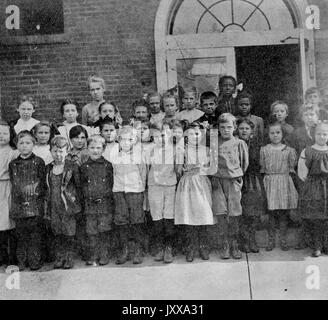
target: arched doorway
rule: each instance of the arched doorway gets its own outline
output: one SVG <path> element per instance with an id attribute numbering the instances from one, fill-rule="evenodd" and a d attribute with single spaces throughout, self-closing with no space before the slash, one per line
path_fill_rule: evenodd
<path id="1" fill-rule="evenodd" d="M 224 74 L 232 74 L 245 84 L 254 94 L 259 114 L 265 116 L 267 109 L 263 110 L 262 106 L 267 105 L 276 99 L 284 99 L 292 106 L 296 106 L 301 102 L 304 91 L 309 87 L 315 85 L 315 68 L 313 32 L 305 28 L 305 11 L 307 4 L 306 0 L 162 0 L 158 9 L 155 25 L 155 36 L 157 83 L 158 91 L 164 91 L 178 85 L 196 85 L 201 91 L 208 90 L 217 90 L 218 78 Z"/>

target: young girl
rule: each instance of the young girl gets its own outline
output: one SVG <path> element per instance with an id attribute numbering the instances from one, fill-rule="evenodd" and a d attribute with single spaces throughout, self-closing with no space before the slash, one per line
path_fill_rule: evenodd
<path id="1" fill-rule="evenodd" d="M 51 140 L 51 153 L 54 161 L 46 167 L 47 176 L 46 176 L 48 188 L 47 207 L 46 217 L 50 222 L 52 231 L 54 235 L 54 239 L 55 255 L 56 259 L 54 265 L 55 269 L 60 268 L 69 269 L 74 266 L 73 248 L 74 242 L 74 238 L 76 231 L 76 222 L 75 215 L 81 212 L 81 201 L 80 174 L 78 166 L 68 159 L 64 160 L 67 153 L 68 143 L 65 137 L 57 136 Z"/>
<path id="2" fill-rule="evenodd" d="M 177 96 L 172 95 L 168 95 L 163 97 L 163 106 L 165 114 L 165 118 L 163 118 L 167 121 L 171 121 L 175 120 L 178 109 L 178 100 Z"/>
<path id="3" fill-rule="evenodd" d="M 286 103 L 280 100 L 278 100 L 271 104 L 270 110 L 271 114 L 271 118 L 273 118 L 270 122 L 275 122 L 275 118 L 281 125 L 283 130 L 286 134 L 286 136 L 292 133 L 294 130 L 293 126 L 292 126 L 285 121 L 288 116 L 289 111 L 288 106 Z"/>
<path id="4" fill-rule="evenodd" d="M 35 139 L 30 131 L 24 130 L 19 133 L 17 137 L 17 148 L 20 154 L 18 158 L 14 159 L 9 165 L 9 172 L 12 185 L 12 196 L 10 216 L 15 222 L 16 226 L 17 242 L 17 251 L 16 251 L 19 269 L 23 270 L 28 264 L 31 270 L 38 270 L 42 265 L 41 253 L 42 235 L 42 220 L 46 189 L 46 174 L 44 161 L 40 158 L 33 154 L 33 148 L 35 144 Z"/>
<path id="5" fill-rule="evenodd" d="M 11 204 L 11 184 L 9 176 L 9 163 L 16 158 L 19 154 L 18 150 L 13 150 L 10 144 L 12 140 L 14 133 L 8 124 L 2 120 L 0 120 L 0 209 L 0 266 L 3 264 L 15 264 L 14 258 L 15 254 L 13 246 L 14 246 L 13 237 L 14 223 L 9 217 L 9 212 Z M 9 255 L 8 254 L 8 239 L 10 244 Z"/>
<path id="6" fill-rule="evenodd" d="M 81 165 L 81 184 L 83 188 L 84 205 L 85 209 L 84 214 L 86 218 L 86 232 L 88 236 L 90 253 L 87 265 L 94 266 L 98 264 L 105 265 L 109 263 L 109 240 L 113 215 L 113 195 L 112 191 L 113 187 L 113 168 L 110 162 L 104 159 L 102 155 L 105 149 L 106 143 L 104 138 L 98 135 L 93 135 L 88 140 L 89 159 Z"/>
<path id="7" fill-rule="evenodd" d="M 84 106 L 82 110 L 82 124 L 86 126 L 92 126 L 99 118 L 99 105 L 104 101 L 105 85 L 105 81 L 101 78 L 94 75 L 93 75 L 89 77 L 88 82 L 89 91 L 92 98 L 92 102 Z"/>
<path id="8" fill-rule="evenodd" d="M 115 122 L 110 119 L 104 119 L 101 123 L 99 127 L 101 135 L 105 140 L 106 142 L 106 147 L 103 156 L 107 161 L 112 162 L 111 159 L 113 151 L 114 153 L 118 148 L 118 142 L 116 141 L 117 135 L 117 130 L 119 130 L 119 126 Z"/>
<path id="9" fill-rule="evenodd" d="M 65 99 L 61 104 L 60 110 L 63 117 L 65 119 L 62 126 L 57 127 L 59 134 L 67 139 L 69 144 L 69 151 L 73 146 L 69 136 L 70 129 L 78 125 L 81 125 L 77 122 L 78 112 L 78 107 L 79 107 L 77 102 L 69 99 Z M 90 129 L 91 128 L 86 126 L 82 125 L 82 126 L 88 133 Z"/>
<path id="10" fill-rule="evenodd" d="M 13 123 L 15 132 L 17 134 L 22 131 L 26 130 L 30 131 L 39 121 L 33 118 L 32 117 L 32 116 L 35 111 L 35 103 L 32 97 L 28 96 L 22 96 L 20 99 L 20 103 L 18 107 L 17 111 L 19 114 L 19 118 L 17 122 Z"/>
<path id="11" fill-rule="evenodd" d="M 323 248 L 328 253 L 328 247 L 327 224 L 328 219 L 327 202 L 328 166 L 328 148 L 327 144 L 328 140 L 328 124 L 324 123 L 318 123 L 315 129 L 315 143 L 311 146 L 306 147 L 302 152 L 298 164 L 298 175 L 304 183 L 301 189 L 300 196 L 300 214 L 307 228 L 306 229 L 310 231 L 309 235 L 312 241 L 314 246 L 312 254 L 313 257 L 319 257 Z"/>
<path id="12" fill-rule="evenodd" d="M 100 129 L 99 129 L 101 122 L 105 120 L 105 119 L 109 119 L 113 121 L 113 122 L 121 127 L 123 119 L 121 118 L 120 113 L 118 109 L 114 103 L 103 101 L 99 106 L 99 120 L 95 122 L 92 126 L 96 131 L 94 131 L 95 135 L 100 133 Z"/>
<path id="13" fill-rule="evenodd" d="M 35 137 L 36 141 L 36 143 L 33 149 L 33 153 L 43 159 L 45 163 L 45 165 L 47 165 L 53 161 L 52 156 L 50 151 L 50 147 L 49 143 L 52 138 L 52 128 L 50 123 L 46 121 L 42 121 L 36 125 L 33 129 L 33 133 Z"/>
<path id="14" fill-rule="evenodd" d="M 260 155 L 260 145 L 257 139 L 253 137 L 254 127 L 255 129 L 254 123 L 247 119 L 241 119 L 237 121 L 237 127 L 239 138 L 243 140 L 247 143 L 249 152 L 249 165 L 244 175 L 243 183 L 241 204 L 243 209 L 241 230 L 243 251 L 247 253 L 251 252 L 258 253 L 259 249 L 256 242 L 255 235 L 260 216 L 263 215 L 266 210 L 264 200 L 265 198 L 263 182 L 260 173 L 259 157 Z"/>
<path id="15" fill-rule="evenodd" d="M 176 116 L 176 120 L 186 120 L 190 123 L 194 122 L 200 119 L 204 114 L 204 112 L 198 109 L 197 110 L 198 93 L 196 88 L 195 87 L 191 87 L 184 90 L 184 93 L 182 101 L 184 110 L 180 111 Z"/>
<path id="16" fill-rule="evenodd" d="M 148 101 L 150 108 L 150 123 L 161 127 L 165 114 L 162 110 L 162 98 L 160 94 L 156 92 L 152 92 L 148 97 Z"/>
<path id="17" fill-rule="evenodd" d="M 195 123 L 189 126 L 185 132 L 186 142 L 186 147 L 184 157 L 184 164 L 179 166 L 178 173 L 183 172 L 183 175 L 179 182 L 176 193 L 174 223 L 177 225 L 185 225 L 187 240 L 186 260 L 191 263 L 194 258 L 194 252 L 197 239 L 199 239 L 199 252 L 202 259 L 207 261 L 209 258 L 207 232 L 206 226 L 214 224 L 212 209 L 212 200 L 211 195 L 212 191 L 210 181 L 207 175 L 212 174 L 210 164 L 210 157 L 207 148 L 201 143 L 202 135 L 202 131 L 199 124 Z"/>
<path id="18" fill-rule="evenodd" d="M 134 101 L 132 105 L 133 113 L 132 117 L 130 119 L 130 125 L 134 125 L 135 122 L 140 121 L 149 121 L 150 116 L 149 105 L 149 104 L 146 100 L 142 99 L 140 100 L 138 100 Z"/>
<path id="19" fill-rule="evenodd" d="M 298 198 L 298 194 L 294 185 L 292 178 L 290 174 L 295 173 L 295 167 L 297 163 L 297 157 L 295 149 L 286 146 L 283 142 L 283 125 L 280 121 L 274 123 L 270 123 L 268 127 L 268 132 L 271 143 L 261 148 L 260 153 L 260 163 L 261 171 L 264 175 L 264 179 L 263 181 L 266 194 L 267 204 L 269 212 L 269 224 L 268 229 L 269 241 L 266 250 L 271 251 L 275 246 L 275 217 L 279 218 L 280 239 L 281 249 L 285 251 L 289 249 L 286 242 L 288 217 L 289 211 L 297 208 Z"/>
<path id="20" fill-rule="evenodd" d="M 184 129 L 188 126 L 188 122 L 186 121 L 182 121 L 176 120 L 172 122 L 171 121 L 172 131 L 172 140 L 174 145 L 181 146 L 183 149 L 184 145 L 184 141 L 183 137 L 184 133 Z"/>

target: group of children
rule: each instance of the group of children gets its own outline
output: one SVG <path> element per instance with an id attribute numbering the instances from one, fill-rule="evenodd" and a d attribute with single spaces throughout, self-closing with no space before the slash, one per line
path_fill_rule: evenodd
<path id="1" fill-rule="evenodd" d="M 263 119 L 252 114 L 252 95 L 242 90 L 235 98 L 236 80 L 231 76 L 222 76 L 219 83 L 220 97 L 212 92 L 203 92 L 199 98 L 196 88 L 185 88 L 181 103 L 175 95 L 152 93 L 132 104 L 133 116 L 124 121 L 114 103 L 104 101 L 105 84 L 103 79 L 93 76 L 88 80 L 92 102 L 82 108 L 82 125 L 77 122 L 79 106 L 75 101 L 67 100 L 62 103 L 60 109 L 64 119 L 62 123 L 33 120 L 34 104 L 30 97 L 24 97 L 18 106 L 19 120 L 10 124 L 0 121 L 0 262 L 7 264 L 17 263 L 21 271 L 28 266 L 37 271 L 54 250 L 54 268 L 72 269 L 77 246 L 88 266 L 107 265 L 113 249 L 114 230 L 118 236 L 117 264 L 123 264 L 132 257 L 129 244 L 133 239 L 132 262 L 139 265 L 143 261 L 145 237 L 150 235 L 154 241 L 154 260 L 170 263 L 174 260 L 174 248 L 177 238 L 183 238 L 183 251 L 188 262 L 192 262 L 197 248 L 202 259 L 209 260 L 209 226 L 213 226 L 221 247 L 221 259 L 240 259 L 243 252 L 259 252 L 255 234 L 260 222 L 266 221 L 268 233 L 267 252 L 275 247 L 275 226 L 278 221 L 281 250 L 288 250 L 287 228 L 290 217 L 300 225 L 298 248 L 313 247 L 312 256 L 319 257 L 323 249 L 328 253 L 328 234 L 327 225 L 328 126 L 325 122 L 325 108 L 321 106 L 319 94 L 315 88 L 308 89 L 299 117 L 304 125 L 295 129 L 286 122 L 289 107 L 282 100 L 271 104 L 271 115 L 265 126 Z M 150 216 L 152 224 L 145 224 Z"/>

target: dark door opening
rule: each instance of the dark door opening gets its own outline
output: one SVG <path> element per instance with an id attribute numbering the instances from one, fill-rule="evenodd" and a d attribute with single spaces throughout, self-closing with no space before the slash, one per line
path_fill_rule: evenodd
<path id="1" fill-rule="evenodd" d="M 238 82 L 244 82 L 244 88 L 250 91 L 254 97 L 252 113 L 267 119 L 270 112 L 270 105 L 277 100 L 283 100 L 288 104 L 290 112 L 287 122 L 292 123 L 295 118 L 296 113 L 302 102 L 302 86 L 301 77 L 300 54 L 299 45 L 294 44 L 290 45 L 255 46 L 245 47 L 235 47 L 236 57 L 236 65 Z"/>

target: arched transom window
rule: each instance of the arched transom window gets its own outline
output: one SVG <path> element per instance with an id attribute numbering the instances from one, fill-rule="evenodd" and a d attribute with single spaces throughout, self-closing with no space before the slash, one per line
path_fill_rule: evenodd
<path id="1" fill-rule="evenodd" d="M 287 30 L 297 28 L 297 24 L 295 16 L 287 0 L 180 0 L 176 6 L 170 21 L 169 34 L 173 35 L 184 34 L 213 33 L 219 33 L 233 31 L 258 31 L 281 30 Z"/>

